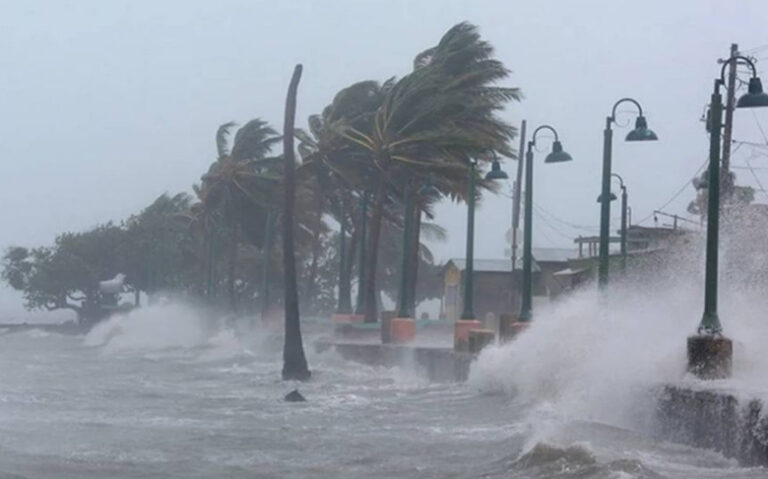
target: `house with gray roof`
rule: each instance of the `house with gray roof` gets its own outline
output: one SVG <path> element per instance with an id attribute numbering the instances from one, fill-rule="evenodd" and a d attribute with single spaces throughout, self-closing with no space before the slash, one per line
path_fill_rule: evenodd
<path id="1" fill-rule="evenodd" d="M 504 313 L 518 313 L 522 277 L 522 259 L 517 260 L 514 269 L 510 258 L 504 259 L 475 259 L 473 263 L 474 275 L 474 311 L 477 319 L 484 319 L 489 312 L 497 317 Z M 578 251 L 574 249 L 540 248 L 533 248 L 533 284 L 534 300 L 541 300 L 559 295 L 569 284 L 554 273 L 568 268 L 568 260 L 578 256 Z M 452 321 L 460 318 L 463 308 L 463 289 L 466 261 L 462 258 L 452 258 L 443 267 L 443 294 L 441 300 L 441 317 Z"/>

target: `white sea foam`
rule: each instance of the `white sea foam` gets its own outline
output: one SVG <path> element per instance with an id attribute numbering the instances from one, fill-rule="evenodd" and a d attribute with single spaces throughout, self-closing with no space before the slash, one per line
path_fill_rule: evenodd
<path id="1" fill-rule="evenodd" d="M 159 350 L 173 348 L 188 348 L 205 344 L 210 339 L 212 326 L 207 318 L 197 310 L 179 303 L 166 303 L 136 309 L 127 314 L 115 316 L 95 326 L 85 337 L 84 344 L 90 346 L 101 346 L 113 351 L 134 350 Z"/>

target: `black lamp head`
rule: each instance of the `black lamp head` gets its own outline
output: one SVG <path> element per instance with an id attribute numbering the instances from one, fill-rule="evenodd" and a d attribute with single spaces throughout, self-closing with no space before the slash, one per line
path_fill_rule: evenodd
<path id="1" fill-rule="evenodd" d="M 613 201 L 617 199 L 617 197 L 612 191 L 609 196 L 609 201 Z M 602 194 L 597 197 L 597 202 L 600 203 L 602 202 Z"/>
<path id="2" fill-rule="evenodd" d="M 763 90 L 762 84 L 759 77 L 751 77 L 749 83 L 748 92 L 738 99 L 737 106 L 739 108 L 764 107 L 768 106 L 768 95 Z"/>
<path id="3" fill-rule="evenodd" d="M 508 174 L 502 170 L 499 161 L 495 158 L 492 163 L 492 169 L 486 174 L 485 179 L 488 180 L 497 180 L 508 179 Z"/>
<path id="4" fill-rule="evenodd" d="M 553 163 L 571 161 L 572 157 L 567 153 L 563 151 L 562 144 L 558 139 L 553 142 L 552 152 L 548 154 L 545 159 L 545 163 Z"/>
<path id="5" fill-rule="evenodd" d="M 627 134 L 626 141 L 652 141 L 659 140 L 657 136 L 652 130 L 648 129 L 646 118 L 641 115 L 636 118 L 635 128 Z"/>

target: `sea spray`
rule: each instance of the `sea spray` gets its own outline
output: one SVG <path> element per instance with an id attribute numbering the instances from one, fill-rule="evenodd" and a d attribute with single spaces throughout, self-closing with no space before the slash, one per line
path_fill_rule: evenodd
<path id="1" fill-rule="evenodd" d="M 664 383 L 696 382 L 686 375 L 686 338 L 695 332 L 701 318 L 703 303 L 703 275 L 698 266 L 704 264 L 699 237 L 691 235 L 674 250 L 647 268 L 642 277 L 622 279 L 619 271 L 615 271 L 612 282 L 606 291 L 598 292 L 593 284 L 562 299 L 537 308 L 534 321 L 521 335 L 505 345 L 486 348 L 471 368 L 470 384 L 484 391 L 502 390 L 524 403 L 534 404 L 532 411 L 540 410 L 561 415 L 565 418 L 597 421 L 637 430 L 649 425 L 656 403 L 655 394 Z M 768 357 L 762 352 L 768 339 L 768 324 L 764 319 L 768 304 L 763 283 L 756 285 L 751 283 L 766 267 L 763 260 L 752 264 L 740 263 L 735 267 L 722 271 L 729 281 L 721 281 L 720 312 L 725 334 L 733 339 L 735 347 L 733 378 L 724 381 L 708 382 L 708 386 L 742 389 L 768 391 Z M 738 236 L 738 229 L 728 233 Z M 730 251 L 731 256 L 743 253 Z"/>
<path id="2" fill-rule="evenodd" d="M 195 309 L 180 303 L 167 303 L 138 308 L 124 315 L 117 315 L 95 326 L 85 337 L 84 344 L 91 346 L 102 346 L 113 351 L 132 350 L 156 350 L 172 348 L 187 348 L 204 344 L 210 336 L 211 326 L 205 316 Z"/>

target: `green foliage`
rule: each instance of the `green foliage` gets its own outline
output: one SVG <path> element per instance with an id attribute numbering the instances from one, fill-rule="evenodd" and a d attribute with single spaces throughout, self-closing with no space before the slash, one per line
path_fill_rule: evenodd
<path id="1" fill-rule="evenodd" d="M 2 278 L 13 288 L 23 292 L 26 307 L 30 309 L 72 309 L 80 314 L 98 302 L 98 282 L 112 278 L 120 271 L 121 258 L 116 254 L 123 239 L 124 229 L 109 223 L 81 233 L 65 233 L 58 236 L 52 247 L 41 247 L 30 249 L 18 247 L 11 248 L 3 258 L 3 267 Z"/>

